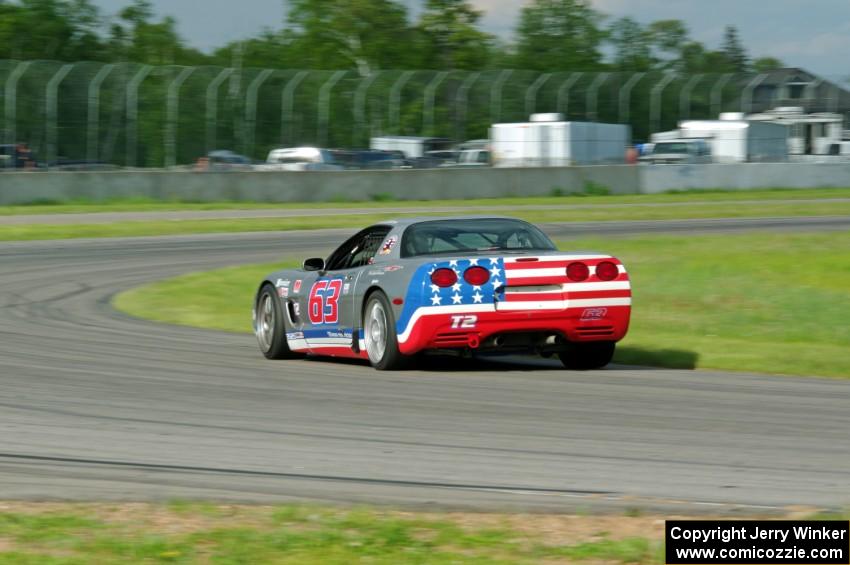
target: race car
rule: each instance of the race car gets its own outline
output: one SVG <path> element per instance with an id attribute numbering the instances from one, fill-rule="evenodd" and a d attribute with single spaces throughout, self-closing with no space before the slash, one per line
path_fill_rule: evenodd
<path id="1" fill-rule="evenodd" d="M 407 219 L 377 223 L 353 235 L 326 258 L 307 258 L 300 269 L 286 269 L 269 274 L 260 284 L 254 300 L 253 325 L 262 353 L 269 359 L 295 358 L 306 354 L 367 359 L 378 371 L 404 368 L 419 352 L 452 350 L 462 352 L 527 353 L 559 357 L 567 369 L 598 369 L 610 363 L 617 342 L 625 336 L 630 320 L 631 292 L 628 274 L 620 261 L 606 254 L 561 252 L 541 230 L 523 220 L 501 217 L 453 217 Z"/>

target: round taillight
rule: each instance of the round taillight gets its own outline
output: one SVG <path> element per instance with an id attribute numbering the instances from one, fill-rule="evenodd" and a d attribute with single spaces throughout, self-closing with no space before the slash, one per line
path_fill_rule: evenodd
<path id="1" fill-rule="evenodd" d="M 471 285 L 478 286 L 484 285 L 490 279 L 490 272 L 486 269 L 479 266 L 474 266 L 467 269 L 464 273 L 464 280 Z"/>
<path id="2" fill-rule="evenodd" d="M 584 263 L 578 262 L 570 263 L 566 269 L 567 277 L 574 282 L 580 282 L 585 280 L 589 277 L 590 273 L 588 266 Z"/>
<path id="3" fill-rule="evenodd" d="M 610 281 L 616 279 L 619 275 L 619 268 L 613 263 L 608 261 L 604 261 L 597 264 L 595 271 L 598 278 L 604 281 Z"/>
<path id="4" fill-rule="evenodd" d="M 451 269 L 445 268 L 441 268 L 435 270 L 431 275 L 431 279 L 432 283 L 440 287 L 448 287 L 454 285 L 457 281 L 457 274 Z"/>

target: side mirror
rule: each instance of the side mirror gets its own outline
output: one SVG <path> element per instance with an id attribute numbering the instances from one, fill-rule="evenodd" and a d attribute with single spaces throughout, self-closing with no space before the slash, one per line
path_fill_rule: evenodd
<path id="1" fill-rule="evenodd" d="M 321 271 L 325 270 L 325 260 L 322 258 L 307 258 L 303 263 L 303 269 L 306 271 Z"/>

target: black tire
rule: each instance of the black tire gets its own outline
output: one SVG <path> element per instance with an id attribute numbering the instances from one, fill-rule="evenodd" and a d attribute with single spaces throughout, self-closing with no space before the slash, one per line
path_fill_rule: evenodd
<path id="1" fill-rule="evenodd" d="M 303 354 L 292 352 L 289 348 L 286 339 L 286 326 L 285 315 L 275 288 L 271 284 L 266 284 L 262 288 L 257 298 L 254 310 L 254 328 L 260 349 L 264 356 L 269 359 L 293 359 L 303 357 Z"/>
<path id="2" fill-rule="evenodd" d="M 400 353 L 396 333 L 396 323 L 393 311 L 385 294 L 379 290 L 369 295 L 363 310 L 363 337 L 366 344 L 366 352 L 373 367 L 378 370 L 397 370 L 405 368 L 409 364 L 410 358 Z"/>
<path id="3" fill-rule="evenodd" d="M 601 341 L 595 342 L 571 343 L 568 349 L 558 354 L 560 358 L 566 368 L 572 370 L 586 370 L 599 369 L 609 364 L 613 357 L 615 350 L 616 342 Z"/>

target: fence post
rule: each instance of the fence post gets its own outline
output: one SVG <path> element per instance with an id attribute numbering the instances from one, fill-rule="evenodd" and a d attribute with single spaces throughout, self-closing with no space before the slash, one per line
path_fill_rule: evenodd
<path id="1" fill-rule="evenodd" d="M 208 153 L 215 149 L 217 133 L 217 119 L 218 97 L 218 91 L 220 87 L 230 74 L 235 70 L 231 68 L 224 69 L 211 81 L 206 90 L 206 152 Z"/>
<path id="2" fill-rule="evenodd" d="M 137 150 L 137 130 L 138 108 L 138 91 L 139 87 L 145 78 L 149 75 L 152 70 L 151 65 L 143 65 L 141 69 L 133 77 L 128 83 L 126 93 L 127 118 L 126 137 L 126 165 L 130 167 L 136 166 Z"/>
<path id="3" fill-rule="evenodd" d="M 366 77 L 362 77 L 354 94 L 354 100 L 353 111 L 355 123 L 355 127 L 352 133 L 352 141 L 353 145 L 357 145 L 358 140 L 358 136 L 366 127 L 367 118 L 366 117 L 366 102 L 368 90 L 381 73 L 381 71 L 374 71 Z"/>
<path id="4" fill-rule="evenodd" d="M 195 67 L 188 67 L 181 70 L 177 77 L 171 81 L 167 90 L 164 159 L 164 163 L 165 167 L 172 167 L 176 165 L 176 142 L 178 126 L 177 125 L 179 109 L 179 90 L 185 80 L 195 71 Z"/>
<path id="5" fill-rule="evenodd" d="M 588 121 L 597 122 L 598 95 L 598 91 L 602 84 L 607 80 L 611 73 L 600 73 L 598 75 L 588 89 L 586 100 L 586 105 L 587 109 L 586 114 Z"/>
<path id="6" fill-rule="evenodd" d="M 575 72 L 570 75 L 558 89 L 556 106 L 556 110 L 564 115 L 564 119 L 568 120 L 569 100 L 569 91 L 583 75 L 583 72 Z"/>
<path id="7" fill-rule="evenodd" d="M 492 87 L 491 88 L 491 123 L 497 123 L 501 120 L 502 100 L 502 91 L 505 83 L 514 71 L 512 70 L 503 70 Z"/>
<path id="8" fill-rule="evenodd" d="M 676 77 L 675 73 L 670 72 L 666 74 L 652 89 L 650 93 L 650 124 L 649 133 L 651 134 L 660 130 L 661 110 L 661 96 L 664 90 Z"/>
<path id="9" fill-rule="evenodd" d="M 751 81 L 747 85 L 742 92 L 741 107 L 741 111 L 744 113 L 751 113 L 753 104 L 753 96 L 755 88 L 769 76 L 768 74 L 764 73 L 758 75 Z"/>
<path id="10" fill-rule="evenodd" d="M 458 90 L 456 96 L 456 138 L 459 140 L 466 137 L 466 114 L 468 107 L 468 95 L 470 90 L 481 74 L 481 72 L 473 72 L 465 78 Z"/>
<path id="11" fill-rule="evenodd" d="M 56 151 L 58 136 L 58 89 L 60 84 L 75 65 L 73 64 L 66 64 L 61 67 L 51 78 L 48 82 L 45 95 L 46 103 L 45 111 L 46 115 L 45 123 L 46 159 L 48 166 L 57 158 Z"/>
<path id="12" fill-rule="evenodd" d="M 619 121 L 621 124 L 625 124 L 629 122 L 630 116 L 631 92 L 636 84 L 646 75 L 645 71 L 633 74 L 621 89 L 619 95 Z"/>
<path id="13" fill-rule="evenodd" d="M 274 71 L 270 69 L 264 69 L 250 84 L 246 93 L 247 100 L 246 105 L 246 130 L 243 151 L 244 155 L 250 157 L 253 152 L 256 132 L 256 121 L 259 89 L 266 80 L 271 76 Z"/>
<path id="14" fill-rule="evenodd" d="M 536 101 L 538 92 L 542 87 L 551 77 L 553 73 L 546 73 L 538 77 L 530 87 L 526 90 L 525 99 L 525 108 L 526 114 L 530 116 L 532 114 L 536 112 Z"/>
<path id="15" fill-rule="evenodd" d="M 690 78 L 680 93 L 680 107 L 679 109 L 680 119 L 689 119 L 692 105 L 691 102 L 691 95 L 693 90 L 705 74 L 696 74 Z"/>
<path id="16" fill-rule="evenodd" d="M 6 140 L 8 144 L 13 144 L 17 143 L 16 120 L 17 100 L 17 85 L 19 80 L 32 62 L 26 62 L 18 63 L 7 79 L 5 86 L 5 112 Z M 14 166 L 13 160 L 9 160 L 6 166 Z"/>
<path id="17" fill-rule="evenodd" d="M 319 105 L 318 118 L 318 140 L 320 146 L 325 146 L 327 143 L 328 132 L 327 132 L 330 113 L 330 98 L 331 90 L 339 80 L 343 78 L 347 71 L 341 70 L 334 73 L 320 88 L 318 101 Z"/>
<path id="18" fill-rule="evenodd" d="M 435 104 L 436 92 L 440 85 L 450 73 L 446 71 L 443 71 L 436 74 L 426 87 L 424 91 L 423 122 L 423 128 L 422 135 L 429 135 L 434 126 L 435 116 Z"/>
<path id="19" fill-rule="evenodd" d="M 297 87 L 309 73 L 309 71 L 299 71 L 293 78 L 288 81 L 282 92 L 281 99 L 281 122 L 280 143 L 285 144 L 285 131 L 286 127 L 291 121 L 294 104 L 294 92 Z"/>
<path id="20" fill-rule="evenodd" d="M 389 112 L 389 119 L 388 124 L 390 129 L 396 129 L 400 128 L 400 115 L 401 93 L 404 86 L 416 72 L 414 71 L 405 71 L 392 86 L 390 91 Z"/>
<path id="21" fill-rule="evenodd" d="M 714 116 L 719 116 L 722 110 L 722 95 L 723 89 L 729 81 L 733 78 L 734 74 L 732 73 L 722 75 L 712 89 L 711 94 L 711 102 L 712 112 Z"/>
<path id="22" fill-rule="evenodd" d="M 89 162 L 97 161 L 98 157 L 99 131 L 99 120 L 100 88 L 103 82 L 116 66 L 113 64 L 107 64 L 100 69 L 89 85 L 88 92 L 88 121 L 87 144 L 87 153 L 86 157 Z"/>

